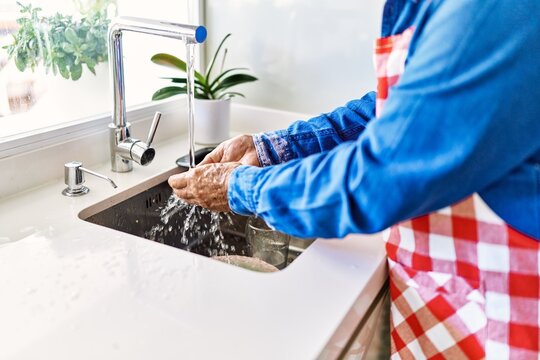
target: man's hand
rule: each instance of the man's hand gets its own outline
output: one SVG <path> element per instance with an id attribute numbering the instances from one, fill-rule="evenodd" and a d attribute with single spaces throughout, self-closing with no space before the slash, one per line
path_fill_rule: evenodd
<path id="1" fill-rule="evenodd" d="M 238 162 L 233 163 L 224 163 L 200 165 L 183 173 L 171 176 L 168 181 L 174 192 L 178 197 L 189 203 L 199 205 L 214 211 L 228 212 L 230 209 L 228 202 L 228 185 L 230 176 L 233 170 L 242 164 Z"/>
<path id="2" fill-rule="evenodd" d="M 261 167 L 261 165 L 258 159 L 256 149 L 253 141 L 253 137 L 249 135 L 240 135 L 222 143 L 215 149 L 205 157 L 199 166 L 214 163 L 218 163 L 237 162 L 243 165 L 248 165 Z"/>

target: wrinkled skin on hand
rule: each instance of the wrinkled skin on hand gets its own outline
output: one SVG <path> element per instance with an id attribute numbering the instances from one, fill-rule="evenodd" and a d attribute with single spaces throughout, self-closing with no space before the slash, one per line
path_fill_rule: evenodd
<path id="1" fill-rule="evenodd" d="M 243 165 L 257 166 L 261 166 L 257 156 L 256 148 L 255 147 L 252 136 L 248 135 L 240 135 L 222 143 L 204 158 L 200 165 L 204 165 L 214 163 L 218 163 L 237 162 Z"/>
<path id="2" fill-rule="evenodd" d="M 242 164 L 238 162 L 230 163 L 212 163 L 195 167 L 186 172 L 171 176 L 168 181 L 174 192 L 178 197 L 189 203 L 199 205 L 213 211 L 227 212 L 231 210 L 228 203 L 228 185 L 230 176 L 233 170 Z"/>

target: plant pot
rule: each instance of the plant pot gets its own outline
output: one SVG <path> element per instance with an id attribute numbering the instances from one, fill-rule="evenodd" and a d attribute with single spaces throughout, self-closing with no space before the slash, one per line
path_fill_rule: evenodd
<path id="1" fill-rule="evenodd" d="M 203 145 L 216 145 L 228 139 L 229 137 L 231 100 L 229 99 L 212 100 L 200 99 L 195 99 L 194 105 L 195 109 L 194 132 L 195 143 Z"/>

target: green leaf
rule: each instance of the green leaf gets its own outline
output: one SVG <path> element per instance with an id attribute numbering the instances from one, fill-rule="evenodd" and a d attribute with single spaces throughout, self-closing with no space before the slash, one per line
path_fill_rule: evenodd
<path id="1" fill-rule="evenodd" d="M 13 36 L 13 43 L 8 48 L 8 57 L 14 58 L 19 70 L 23 71 L 28 68 L 33 69 L 42 64 L 47 72 L 59 73 L 65 78 L 77 79 L 81 77 L 83 65 L 86 64 L 91 73 L 97 64 L 107 59 L 107 30 L 109 22 L 105 8 L 111 0 L 98 0 L 101 5 L 96 5 L 97 11 L 79 19 L 59 13 L 48 16 L 42 16 L 40 8 L 34 8 L 30 5 L 23 5 L 19 3 L 21 15 L 17 21 L 19 28 Z M 46 27 L 40 26 L 46 23 Z"/>
<path id="2" fill-rule="evenodd" d="M 87 59 L 85 59 L 85 63 L 86 63 L 88 68 L 91 69 L 95 68 L 96 64 L 97 65 L 96 61 L 92 60 L 94 59 L 89 58 Z"/>
<path id="3" fill-rule="evenodd" d="M 75 52 L 75 48 L 70 44 L 66 42 L 65 41 L 62 45 L 62 50 L 66 52 L 67 53 L 73 53 Z"/>
<path id="4" fill-rule="evenodd" d="M 64 34 L 67 41 L 74 45 L 79 45 L 80 43 L 80 41 L 76 33 L 72 28 L 68 27 L 66 29 Z"/>
<path id="5" fill-rule="evenodd" d="M 95 75 L 96 75 L 95 67 L 90 65 L 90 64 L 87 63 L 87 67 L 92 74 Z"/>
<path id="6" fill-rule="evenodd" d="M 186 78 L 166 77 L 162 77 L 162 79 L 172 80 L 171 81 L 172 83 L 179 84 L 184 84 L 184 86 L 187 82 L 187 80 Z M 199 90 L 205 93 L 208 92 L 208 88 L 203 84 L 201 84 L 196 78 L 195 80 L 194 87 Z"/>
<path id="7" fill-rule="evenodd" d="M 16 56 L 15 59 L 15 63 L 18 70 L 22 72 L 26 69 L 26 59 L 20 56 Z"/>
<path id="8" fill-rule="evenodd" d="M 198 99 L 210 99 L 209 94 L 205 92 L 201 92 L 196 90 L 195 95 L 194 97 Z"/>
<path id="9" fill-rule="evenodd" d="M 151 61 L 159 65 L 173 68 L 185 72 L 187 71 L 187 67 L 186 63 L 182 60 L 172 55 L 164 53 L 159 53 L 152 56 Z M 206 84 L 205 78 L 198 71 L 194 71 L 195 78 L 201 83 Z"/>
<path id="10" fill-rule="evenodd" d="M 162 79 L 167 80 L 171 80 L 171 82 L 176 83 L 180 83 L 185 84 L 187 83 L 187 79 L 185 78 L 167 77 L 162 77 Z"/>
<path id="11" fill-rule="evenodd" d="M 70 78 L 70 73 L 66 66 L 59 66 L 58 71 L 59 69 L 59 72 L 63 78 L 68 79 Z"/>
<path id="12" fill-rule="evenodd" d="M 94 51 L 96 49 L 97 45 L 97 43 L 92 41 L 96 41 L 92 39 L 90 39 L 88 40 L 93 42 L 83 44 L 81 47 L 82 50 L 85 51 Z M 85 47 L 86 45 L 86 49 Z"/>
<path id="13" fill-rule="evenodd" d="M 71 67 L 71 79 L 75 81 L 79 79 L 82 75 L 82 73 L 83 69 L 81 64 L 79 63 L 72 65 Z"/>
<path id="14" fill-rule="evenodd" d="M 207 71 L 205 75 L 206 79 L 210 80 L 210 75 L 220 51 L 224 43 L 232 34 L 230 33 L 223 38 L 218 47 L 208 67 Z"/>
<path id="15" fill-rule="evenodd" d="M 226 89 L 243 83 L 252 82 L 258 80 L 256 77 L 246 74 L 234 74 L 228 77 L 227 77 L 217 84 L 215 88 L 211 89 L 214 92 L 221 91 Z"/>
<path id="16" fill-rule="evenodd" d="M 223 77 L 230 73 L 234 71 L 245 70 L 250 70 L 247 68 L 233 68 L 227 70 L 222 73 L 210 84 L 210 88 L 214 87 Z"/>
<path id="17" fill-rule="evenodd" d="M 172 96 L 178 95 L 180 94 L 184 94 L 188 93 L 186 87 L 168 86 L 170 87 L 165 87 L 158 90 L 153 94 L 152 99 L 153 100 L 160 100 L 168 98 Z"/>

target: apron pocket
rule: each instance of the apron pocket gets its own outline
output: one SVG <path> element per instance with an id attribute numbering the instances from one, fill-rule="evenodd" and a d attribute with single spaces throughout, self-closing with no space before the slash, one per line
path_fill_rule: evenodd
<path id="1" fill-rule="evenodd" d="M 420 271 L 404 266 L 389 259 L 390 273 L 390 286 L 392 302 L 391 309 L 391 316 L 393 351 L 401 353 L 405 351 L 416 357 L 424 356 L 428 358 L 437 354 L 442 354 L 447 358 L 483 358 L 487 321 L 485 311 L 485 302 L 483 289 L 480 282 L 474 281 L 446 273 L 427 271 Z"/>

